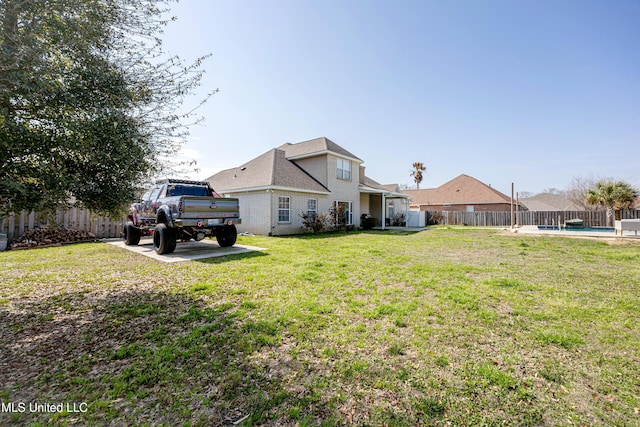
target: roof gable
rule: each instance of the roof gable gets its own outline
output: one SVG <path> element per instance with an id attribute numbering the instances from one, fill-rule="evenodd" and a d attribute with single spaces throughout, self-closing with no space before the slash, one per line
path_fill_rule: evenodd
<path id="1" fill-rule="evenodd" d="M 342 147 L 325 137 L 322 137 L 294 144 L 286 143 L 277 148 L 286 152 L 286 158 L 290 159 L 310 157 L 324 154 L 331 153 L 358 161 L 361 163 L 364 162 L 359 158 Z"/>
<path id="2" fill-rule="evenodd" d="M 476 204 L 502 204 L 511 202 L 510 197 L 498 191 L 486 184 L 474 178 L 467 175 L 462 174 L 457 177 L 436 188 L 420 190 L 406 190 L 404 192 L 413 196 L 412 203 L 414 205 Z"/>

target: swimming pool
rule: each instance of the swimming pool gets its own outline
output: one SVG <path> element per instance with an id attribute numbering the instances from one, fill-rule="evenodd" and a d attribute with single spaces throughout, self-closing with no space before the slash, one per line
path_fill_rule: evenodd
<path id="1" fill-rule="evenodd" d="M 568 227 L 562 227 L 560 231 L 591 232 L 613 232 L 615 231 L 614 227 L 572 227 L 566 228 Z M 552 225 L 538 225 L 538 230 L 554 230 L 558 231 L 558 226 Z"/>

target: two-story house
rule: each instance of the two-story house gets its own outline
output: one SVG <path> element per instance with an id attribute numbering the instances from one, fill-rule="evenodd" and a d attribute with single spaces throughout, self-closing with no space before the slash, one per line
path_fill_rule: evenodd
<path id="1" fill-rule="evenodd" d="M 361 215 L 366 213 L 376 217 L 383 227 L 392 205 L 395 213 L 400 209 L 408 210 L 408 197 L 400 192 L 397 185 L 383 186 L 365 176 L 361 159 L 327 138 L 323 137 L 295 144 L 287 143 L 273 149 L 238 167 L 222 171 L 206 179 L 219 194 L 240 199 L 242 223 L 238 228 L 240 232 L 244 231 L 265 235 L 284 235 L 304 232 L 302 214 L 329 212 L 332 206 L 340 205 L 345 214 L 344 219 L 347 225 L 360 226 Z"/>

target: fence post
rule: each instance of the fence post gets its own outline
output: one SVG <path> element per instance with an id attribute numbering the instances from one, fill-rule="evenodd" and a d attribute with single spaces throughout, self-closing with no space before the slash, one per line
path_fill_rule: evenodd
<path id="1" fill-rule="evenodd" d="M 82 231 L 87 231 L 87 227 L 86 224 L 87 220 L 86 215 L 86 210 L 84 209 L 80 209 L 78 213 L 79 216 L 79 220 L 78 229 Z"/>
<path id="2" fill-rule="evenodd" d="M 20 213 L 18 225 L 18 233 L 21 237 L 25 232 L 25 223 L 27 218 L 26 211 L 22 210 Z"/>
<path id="3" fill-rule="evenodd" d="M 77 229 L 77 209 L 78 208 L 74 207 L 70 209 L 69 218 L 69 220 L 70 228 L 75 229 Z"/>
<path id="4" fill-rule="evenodd" d="M 8 230 L 8 241 L 12 241 L 15 235 L 15 214 L 16 213 L 13 212 L 9 213 Z"/>
<path id="5" fill-rule="evenodd" d="M 34 230 L 35 226 L 35 213 L 36 212 L 32 211 L 29 213 L 28 222 L 28 230 Z"/>

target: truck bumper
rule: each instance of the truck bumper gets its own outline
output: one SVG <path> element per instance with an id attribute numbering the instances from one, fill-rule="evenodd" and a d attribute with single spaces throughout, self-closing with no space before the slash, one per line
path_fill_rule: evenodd
<path id="1" fill-rule="evenodd" d="M 236 225 L 241 224 L 241 218 L 226 218 L 222 219 L 175 219 L 175 227 L 195 227 L 199 228 L 220 227 L 226 225 Z"/>

